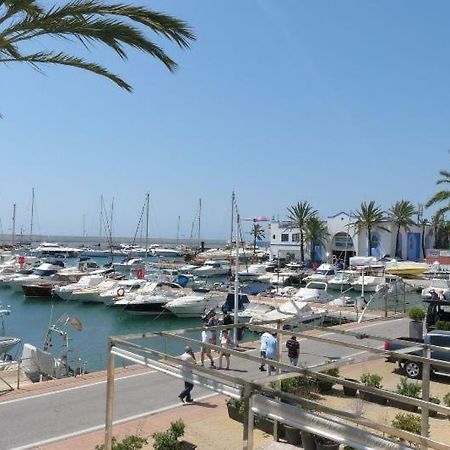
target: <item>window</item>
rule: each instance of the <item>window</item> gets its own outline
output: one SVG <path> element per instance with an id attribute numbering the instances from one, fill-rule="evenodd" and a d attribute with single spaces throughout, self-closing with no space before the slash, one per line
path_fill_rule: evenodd
<path id="1" fill-rule="evenodd" d="M 440 335 L 442 336 L 434 336 L 432 335 L 430 339 L 431 346 L 432 345 L 433 345 L 445 347 L 450 347 L 450 336 Z"/>
<path id="2" fill-rule="evenodd" d="M 274 233 L 272 236 L 273 241 L 274 240 L 276 239 L 276 235 Z"/>
<path id="3" fill-rule="evenodd" d="M 288 242 L 289 240 L 289 235 L 287 234 L 281 234 L 281 241 L 284 242 Z"/>
<path id="4" fill-rule="evenodd" d="M 293 233 L 292 236 L 292 242 L 299 242 L 300 240 L 300 233 Z"/>

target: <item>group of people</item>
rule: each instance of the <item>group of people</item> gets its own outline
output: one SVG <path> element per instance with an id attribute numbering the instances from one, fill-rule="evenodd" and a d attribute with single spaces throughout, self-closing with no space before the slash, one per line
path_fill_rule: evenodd
<path id="1" fill-rule="evenodd" d="M 263 359 L 259 369 L 262 371 L 266 371 L 264 360 L 277 360 L 278 351 L 277 333 L 264 332 L 261 336 L 260 341 L 260 355 Z M 296 366 L 298 365 L 300 346 L 296 336 L 291 336 L 286 343 L 286 347 L 288 351 L 288 357 L 291 365 Z M 267 361 L 268 368 L 267 371 L 269 376 L 276 370 L 270 362 L 271 361 Z"/>

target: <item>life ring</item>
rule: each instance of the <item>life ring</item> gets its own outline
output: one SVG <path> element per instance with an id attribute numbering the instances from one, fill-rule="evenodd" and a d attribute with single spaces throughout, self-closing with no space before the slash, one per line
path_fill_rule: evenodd
<path id="1" fill-rule="evenodd" d="M 123 297 L 125 295 L 125 291 L 124 288 L 121 288 L 117 289 L 117 296 L 119 297 Z"/>

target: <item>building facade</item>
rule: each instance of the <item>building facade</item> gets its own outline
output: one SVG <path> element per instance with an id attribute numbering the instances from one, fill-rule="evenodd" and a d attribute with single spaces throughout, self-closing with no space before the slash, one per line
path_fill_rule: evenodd
<path id="1" fill-rule="evenodd" d="M 326 219 L 329 236 L 325 248 L 314 248 L 315 261 L 330 261 L 337 259 L 347 260 L 352 256 L 369 256 L 368 234 L 366 230 L 359 232 L 352 224 L 356 219 L 343 211 Z M 269 225 L 271 259 L 275 257 L 300 260 L 300 233 L 298 228 L 292 227 L 289 222 L 280 222 L 272 221 Z M 381 223 L 382 227 L 391 231 L 386 231 L 378 227 L 374 228 L 371 233 L 371 255 L 380 258 L 387 256 L 395 257 L 397 226 L 392 222 L 388 220 Z M 401 229 L 399 235 L 399 246 L 402 259 L 414 261 L 424 259 L 422 244 L 422 226 L 413 225 L 408 231 Z M 432 248 L 433 242 L 432 228 L 426 225 L 424 238 L 425 254 Z M 305 242 L 305 259 L 310 261 L 311 249 L 309 243 Z"/>

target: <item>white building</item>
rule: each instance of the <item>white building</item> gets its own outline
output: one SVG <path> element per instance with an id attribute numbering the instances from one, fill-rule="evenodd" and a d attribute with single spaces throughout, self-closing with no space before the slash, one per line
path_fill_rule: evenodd
<path id="1" fill-rule="evenodd" d="M 330 261 L 334 258 L 347 260 L 352 256 L 365 256 L 369 254 L 368 246 L 367 231 L 360 232 L 351 224 L 356 219 L 343 211 L 326 219 L 329 235 L 327 246 L 322 249 L 316 248 L 315 253 L 317 260 Z M 290 222 L 271 222 L 269 226 L 270 236 L 270 246 L 271 258 L 276 257 L 300 260 L 300 234 L 298 228 L 292 228 Z M 395 224 L 390 221 L 384 221 L 381 226 L 391 231 L 389 232 L 376 227 L 371 232 L 371 255 L 380 258 L 384 256 L 395 256 L 397 228 Z M 407 231 L 400 229 L 399 237 L 400 253 L 403 259 L 414 261 L 424 259 L 421 239 L 422 231 L 420 226 L 414 225 Z M 425 250 L 431 249 L 433 241 L 431 227 L 427 225 L 425 233 Z M 310 252 L 309 244 L 305 242 L 305 259 L 310 260 Z"/>

